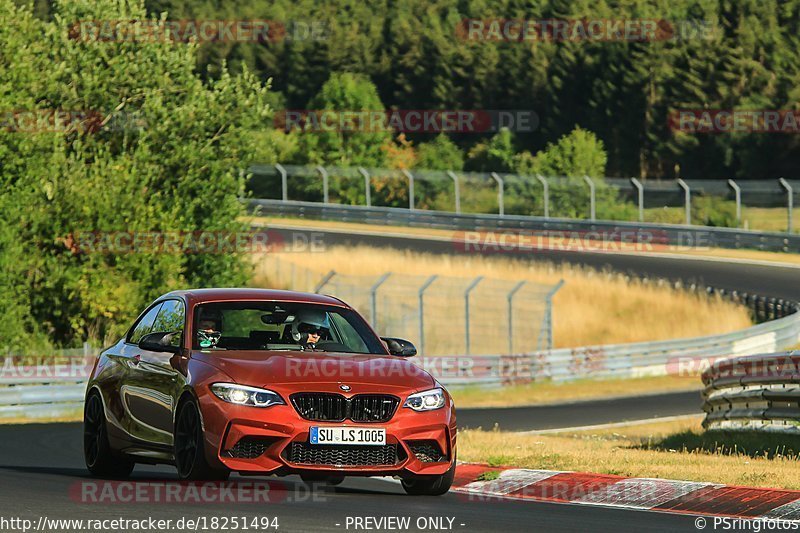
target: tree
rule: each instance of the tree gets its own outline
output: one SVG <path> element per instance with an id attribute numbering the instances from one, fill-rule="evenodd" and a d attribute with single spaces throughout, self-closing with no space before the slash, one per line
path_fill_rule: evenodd
<path id="1" fill-rule="evenodd" d="M 446 134 L 442 133 L 435 137 L 432 141 L 420 144 L 417 149 L 418 154 L 417 159 L 416 166 L 421 169 L 440 170 L 450 170 L 457 171 L 462 169 L 464 165 L 464 156 L 460 149 L 448 138 Z"/>
<path id="2" fill-rule="evenodd" d="M 267 87 L 246 70 L 235 76 L 222 69 L 220 76 L 206 86 L 194 71 L 197 47 L 169 42 L 100 41 L 74 34 L 74 21 L 111 20 L 135 21 L 146 18 L 143 1 L 72 0 L 54 4 L 52 21 L 37 20 L 27 7 L 16 7 L 11 0 L 0 0 L 0 48 L 7 52 L 0 56 L 0 107 L 45 117 L 55 109 L 84 116 L 65 127 L 50 127 L 40 132 L 11 127 L 0 130 L 0 218 L 13 222 L 0 233 L 0 256 L 4 272 L 0 279 L 5 311 L 10 308 L 19 329 L 0 343 L 11 348 L 22 348 L 37 336 L 67 346 L 90 338 L 101 342 L 119 335 L 146 303 L 167 290 L 196 286 L 245 284 L 250 270 L 240 254 L 142 253 L 109 250 L 105 253 L 75 244 L 83 236 L 100 233 L 207 232 L 232 235 L 245 229 L 240 221 L 244 183 L 239 171 L 254 156 L 255 142 L 250 134 L 268 120 Z"/>

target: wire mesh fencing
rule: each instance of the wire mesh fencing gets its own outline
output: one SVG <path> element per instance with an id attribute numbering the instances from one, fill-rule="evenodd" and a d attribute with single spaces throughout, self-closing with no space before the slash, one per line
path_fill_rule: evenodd
<path id="1" fill-rule="evenodd" d="M 279 254 L 269 254 L 260 267 L 271 287 L 330 294 L 342 299 L 362 314 L 382 336 L 397 337 L 412 340 L 422 355 L 445 355 L 456 354 L 475 355 L 528 353 L 552 348 L 551 302 L 553 293 L 560 285 L 554 286 L 532 282 L 476 277 L 472 278 L 430 275 L 412 275 L 388 272 L 377 275 L 354 275 L 320 271 L 297 264 Z"/>

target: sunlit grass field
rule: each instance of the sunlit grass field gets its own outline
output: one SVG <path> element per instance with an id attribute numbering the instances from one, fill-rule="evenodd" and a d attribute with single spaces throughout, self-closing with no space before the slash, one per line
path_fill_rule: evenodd
<path id="1" fill-rule="evenodd" d="M 467 278 L 478 276 L 515 281 L 526 280 L 537 283 L 553 285 L 563 278 L 565 285 L 554 297 L 554 347 L 573 347 L 604 344 L 660 340 L 724 333 L 744 328 L 752 324 L 748 311 L 743 307 L 727 301 L 655 284 L 648 284 L 616 274 L 579 267 L 503 257 L 434 255 L 365 247 L 333 247 L 321 252 L 297 252 L 280 254 L 282 260 L 316 272 L 321 276 L 333 269 L 342 274 L 377 275 L 390 271 L 401 274 L 453 276 Z M 275 286 L 273 267 L 261 257 L 254 255 L 255 267 L 254 286 Z"/>
<path id="2" fill-rule="evenodd" d="M 800 437 L 771 434 L 704 432 L 700 425 L 702 416 L 687 419 L 636 425 L 622 428 L 544 435 L 511 433 L 493 430 L 464 430 L 459 432 L 459 459 L 469 462 L 487 463 L 493 466 L 508 466 L 536 469 L 590 472 L 625 476 L 700 481 L 749 486 L 795 489 L 800 489 Z"/>

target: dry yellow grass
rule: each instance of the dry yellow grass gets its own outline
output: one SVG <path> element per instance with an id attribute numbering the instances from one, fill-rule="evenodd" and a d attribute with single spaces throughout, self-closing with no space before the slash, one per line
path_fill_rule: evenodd
<path id="1" fill-rule="evenodd" d="M 398 274 L 451 276 L 469 278 L 481 275 L 490 278 L 518 281 L 522 280 L 551 285 L 564 278 L 565 284 L 554 299 L 554 343 L 556 347 L 572 347 L 616 343 L 623 343 L 681 338 L 729 332 L 747 327 L 752 324 L 747 310 L 730 302 L 634 280 L 618 275 L 570 265 L 561 265 L 502 257 L 433 255 L 364 247 L 334 247 L 322 252 L 304 252 L 279 254 L 282 260 L 316 272 L 320 275 L 333 269 L 342 274 L 379 275 L 389 270 Z M 254 282 L 257 286 L 270 286 L 273 266 L 261 257 L 255 256 L 256 270 Z M 497 295 L 497 300 L 503 300 L 505 295 Z"/>
<path id="2" fill-rule="evenodd" d="M 797 437 L 717 435 L 702 432 L 700 416 L 693 419 L 631 426 L 627 427 L 569 434 L 529 435 L 494 431 L 466 430 L 459 432 L 459 459 L 470 462 L 488 463 L 493 466 L 511 466 L 524 468 L 589 472 L 627 476 L 713 482 L 726 484 L 778 488 L 800 489 L 800 462 L 797 455 Z M 761 439 L 765 444 L 751 445 L 755 439 Z"/>
<path id="3" fill-rule="evenodd" d="M 506 407 L 526 405 L 539 405 L 559 403 L 566 401 L 576 401 L 642 394 L 698 390 L 698 396 L 703 384 L 698 377 L 661 376 L 623 379 L 587 380 L 578 380 L 564 383 L 538 382 L 525 385 L 513 385 L 491 390 L 491 394 L 487 394 L 485 388 L 476 387 L 460 388 L 448 388 L 455 400 L 457 407 Z"/>

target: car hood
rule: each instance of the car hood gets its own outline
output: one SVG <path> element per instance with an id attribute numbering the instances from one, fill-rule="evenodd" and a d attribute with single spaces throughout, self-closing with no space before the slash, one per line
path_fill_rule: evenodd
<path id="1" fill-rule="evenodd" d="M 263 387 L 296 384 L 299 391 L 310 385 L 327 384 L 370 385 L 377 389 L 401 391 L 424 390 L 435 386 L 435 380 L 420 367 L 403 358 L 392 356 L 323 352 L 251 351 L 228 351 L 194 351 L 192 358 L 213 366 L 224 372 L 238 383 L 253 386 Z"/>

